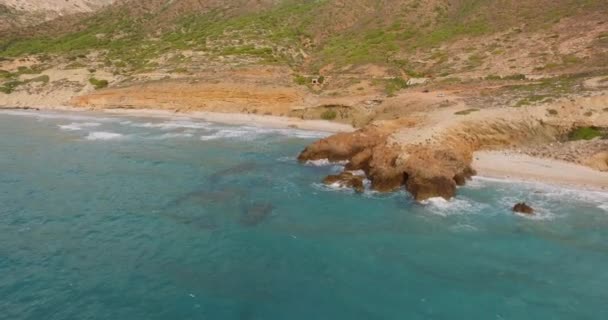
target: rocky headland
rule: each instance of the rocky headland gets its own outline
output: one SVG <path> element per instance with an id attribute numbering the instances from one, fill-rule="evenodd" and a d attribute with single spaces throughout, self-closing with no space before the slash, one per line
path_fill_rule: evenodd
<path id="1" fill-rule="evenodd" d="M 481 150 L 521 149 L 533 154 L 562 159 L 587 165 L 604 172 L 608 163 L 606 140 L 601 139 L 567 142 L 567 137 L 584 128 L 608 128 L 608 113 L 601 108 L 608 102 L 608 97 L 602 95 L 578 100 L 557 101 L 563 112 L 569 114 L 568 118 L 548 117 L 546 112 L 551 106 L 530 112 L 514 113 L 505 108 L 489 109 L 466 118 L 433 116 L 426 115 L 426 120 L 408 125 L 401 120 L 377 122 L 351 133 L 340 133 L 311 144 L 298 156 L 299 162 L 305 162 L 326 159 L 330 161 L 346 161 L 345 172 L 362 170 L 371 182 L 371 189 L 382 192 L 389 192 L 404 187 L 418 202 L 436 197 L 450 199 L 455 196 L 458 186 L 464 185 L 476 172 L 472 165 L 474 153 Z M 553 145 L 564 146 L 571 156 L 565 155 L 562 149 L 542 151 Z M 598 115 L 590 118 L 588 109 L 581 110 L 581 104 L 592 108 Z M 608 175 L 598 172 L 600 176 L 605 175 L 608 183 Z M 572 155 L 579 150 L 576 158 Z"/>

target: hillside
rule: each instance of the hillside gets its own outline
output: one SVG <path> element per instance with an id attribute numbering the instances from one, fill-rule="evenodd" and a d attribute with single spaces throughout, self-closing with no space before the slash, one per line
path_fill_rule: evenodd
<path id="1" fill-rule="evenodd" d="M 115 0 L 0 0 L 0 35 L 3 31 L 35 25 L 60 17 L 80 13 L 89 13 L 98 10 L 104 6 L 111 4 Z"/>
<path id="2" fill-rule="evenodd" d="M 242 72 L 229 73 L 235 69 L 281 70 L 282 75 L 275 78 L 275 84 L 299 87 L 318 97 L 381 95 L 391 97 L 410 84 L 430 81 L 436 85 L 463 85 L 482 80 L 486 83 L 545 78 L 567 75 L 603 75 L 608 67 L 608 25 L 604 19 L 608 12 L 608 4 L 601 0 L 543 0 L 539 1 L 503 0 L 356 0 L 352 1 L 334 0 L 299 1 L 287 0 L 151 0 L 122 0 L 93 13 L 62 17 L 40 25 L 12 29 L 13 33 L 0 39 L 0 53 L 4 81 L 0 85 L 4 93 L 18 91 L 32 83 L 21 74 L 46 74 L 31 91 L 50 92 L 48 88 L 63 89 L 79 94 L 92 91 L 96 80 L 102 80 L 103 87 L 125 86 L 164 79 L 207 82 L 218 72 L 225 72 L 222 81 L 235 83 L 256 81 L 242 77 Z M 70 1 L 56 9 L 90 11 L 96 8 L 91 1 Z M 50 8 L 50 2 L 31 1 L 19 3 L 31 13 Z M 62 71 L 74 75 L 62 84 L 54 80 Z M 16 0 L 3 2 L 15 9 Z M 575 87 L 578 81 L 566 81 Z"/>

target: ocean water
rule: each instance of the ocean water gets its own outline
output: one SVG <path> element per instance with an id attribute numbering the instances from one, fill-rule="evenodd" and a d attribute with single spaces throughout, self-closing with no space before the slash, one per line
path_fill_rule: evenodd
<path id="1" fill-rule="evenodd" d="M 404 192 L 385 195 L 368 191 L 363 194 L 325 187 L 318 183 L 325 175 L 340 168 L 334 165 L 299 165 L 294 158 L 306 144 L 325 135 L 312 132 L 227 126 L 184 118 L 154 119 L 110 116 L 106 114 L 6 111 L 0 113 L 0 319 L 428 319 L 608 319 L 608 195 L 539 185 L 478 178 L 460 190 L 457 199 L 417 204 Z M 535 219 L 512 214 L 508 209 L 518 201 L 528 201 L 541 212 Z"/>

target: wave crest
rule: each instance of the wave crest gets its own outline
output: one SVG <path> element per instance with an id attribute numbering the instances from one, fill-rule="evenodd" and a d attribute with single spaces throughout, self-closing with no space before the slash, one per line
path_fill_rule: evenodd
<path id="1" fill-rule="evenodd" d="M 124 135 L 118 133 L 108 132 L 104 132 L 100 131 L 98 132 L 91 132 L 84 138 L 87 140 L 111 140 L 120 139 L 124 137 Z"/>
<path id="2" fill-rule="evenodd" d="M 60 130 L 73 131 L 79 131 L 84 129 L 85 128 L 97 127 L 101 125 L 101 123 L 95 122 L 86 122 L 82 123 L 75 122 L 65 125 L 59 125 Z"/>

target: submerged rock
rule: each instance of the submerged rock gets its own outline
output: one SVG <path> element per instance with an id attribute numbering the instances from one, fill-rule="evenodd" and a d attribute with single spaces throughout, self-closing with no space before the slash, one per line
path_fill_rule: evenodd
<path id="1" fill-rule="evenodd" d="M 258 170 L 260 167 L 258 163 L 252 162 L 246 162 L 224 169 L 214 172 L 209 178 L 212 182 L 216 182 L 222 178 L 227 176 L 240 175 L 249 172 Z"/>
<path id="2" fill-rule="evenodd" d="M 168 218 L 180 224 L 181 224 L 204 230 L 212 230 L 217 228 L 218 226 L 213 216 L 210 215 L 190 214 L 182 212 L 174 212 L 170 213 L 163 213 L 163 216 Z"/>
<path id="3" fill-rule="evenodd" d="M 250 226 L 254 226 L 260 223 L 273 213 L 274 207 L 271 203 L 265 202 L 260 202 L 258 203 L 254 203 L 245 207 L 243 210 L 243 213 L 239 221 L 243 225 Z"/>
<path id="4" fill-rule="evenodd" d="M 332 185 L 336 184 L 341 187 L 354 189 L 356 192 L 361 193 L 364 191 L 363 177 L 354 174 L 350 172 L 343 172 L 339 174 L 327 176 L 322 182 L 327 185 Z"/>
<path id="5" fill-rule="evenodd" d="M 528 215 L 534 215 L 534 209 L 528 205 L 524 202 L 520 203 L 518 203 L 514 206 L 512 210 L 517 213 L 520 213 Z"/>
<path id="6" fill-rule="evenodd" d="M 239 188 L 227 187 L 229 188 L 216 188 L 219 190 L 199 190 L 191 192 L 181 197 L 170 203 L 171 206 L 180 205 L 184 203 L 194 203 L 204 205 L 222 203 L 230 202 L 243 197 L 248 193 L 244 190 Z"/>

